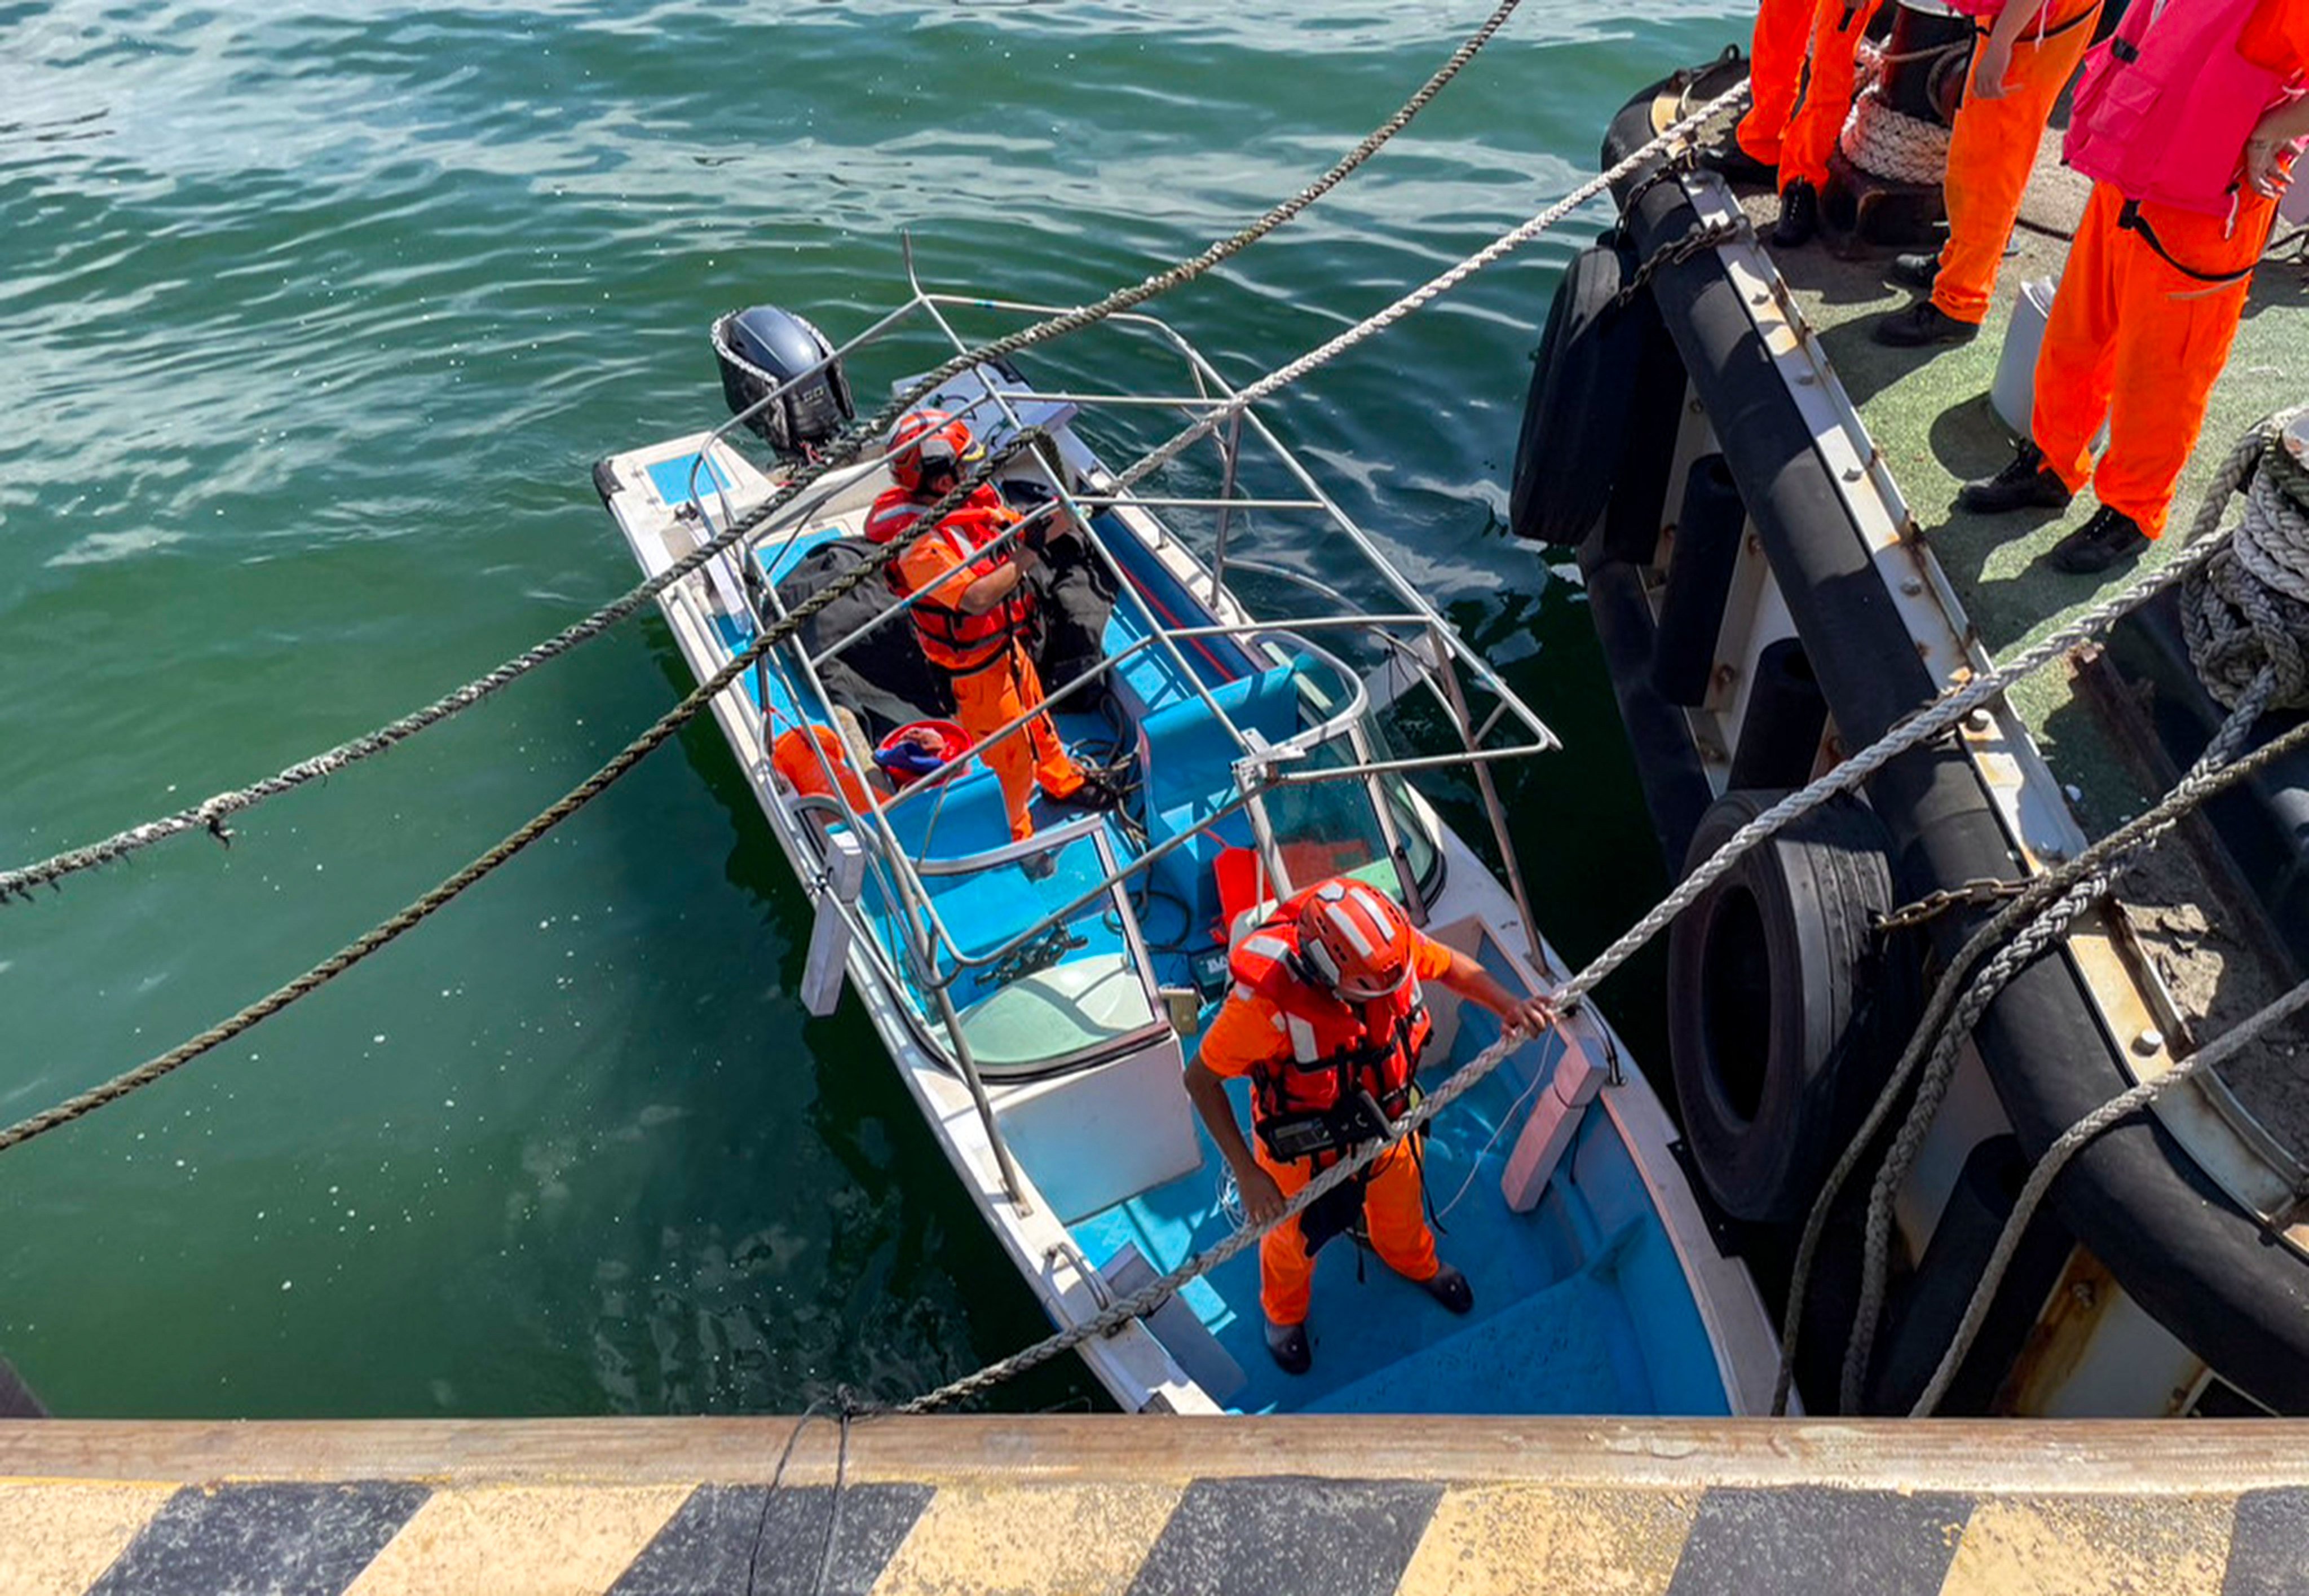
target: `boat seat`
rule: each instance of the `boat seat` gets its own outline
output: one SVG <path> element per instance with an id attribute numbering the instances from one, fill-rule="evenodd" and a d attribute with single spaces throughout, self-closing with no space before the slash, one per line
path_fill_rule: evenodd
<path id="1" fill-rule="evenodd" d="M 1158 711 L 1141 722 L 1146 833 L 1150 849 L 1185 833 L 1198 833 L 1154 865 L 1150 873 L 1157 889 L 1188 907 L 1190 935 L 1216 921 L 1219 911 L 1212 867 L 1227 847 L 1249 847 L 1252 839 L 1248 819 L 1240 810 L 1215 824 L 1212 817 L 1235 796 L 1234 763 L 1241 750 L 1198 695 Z M 1239 727 L 1280 743 L 1299 730 L 1299 696 L 1293 667 L 1282 666 L 1222 684 L 1211 694 Z"/>

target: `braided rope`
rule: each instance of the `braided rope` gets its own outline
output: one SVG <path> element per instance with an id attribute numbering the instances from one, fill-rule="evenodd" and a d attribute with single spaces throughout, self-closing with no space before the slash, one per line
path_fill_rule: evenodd
<path id="1" fill-rule="evenodd" d="M 2269 1029 L 2309 1005 L 2309 982 L 2302 983 L 2270 1004 L 2253 1016 L 2156 1080 L 2138 1083 L 2077 1120 L 2052 1143 L 2026 1182 L 1948 1348 L 1910 1413 L 1911 1418 L 1930 1417 L 1944 1396 L 1979 1330 L 2028 1226 L 2055 1178 L 2077 1153 L 2100 1134 L 2145 1107 L 2164 1091 L 2223 1063 L 2255 1041 Z"/>
<path id="2" fill-rule="evenodd" d="M 762 633 L 578 786 L 443 882 L 312 969 L 215 1025 L 137 1067 L 0 1131 L 0 1153 L 75 1120 L 163 1077 L 318 988 L 398 938 L 585 806 L 710 704 L 713 699 L 819 611 L 883 571 L 906 547 L 902 540 L 878 549 L 875 556 L 794 606 L 785 617 Z M 1001 464 L 1043 437 L 1041 428 L 1025 428 L 925 513 L 935 519 L 950 513 Z"/>
<path id="3" fill-rule="evenodd" d="M 1839 134 L 1839 148 L 1855 167 L 1878 177 L 1913 185 L 1938 185 L 1946 173 L 1950 131 L 1948 127 L 1898 111 L 1882 99 L 1880 88 L 1872 87 L 1858 96 Z"/>
<path id="4" fill-rule="evenodd" d="M 1140 282 L 951 358 L 865 422 L 844 429 L 818 458 L 795 470 L 769 500 L 669 568 L 552 637 L 405 717 L 302 761 L 269 778 L 38 862 L 0 873 L 0 904 L 190 831 L 204 829 L 224 841 L 228 817 L 373 755 L 462 712 L 536 669 L 601 634 L 752 532 L 821 477 L 854 462 L 882 439 L 890 425 L 948 379 L 977 365 L 1076 332 L 1193 280 L 1283 226 L 1327 194 L 1405 128 L 1499 31 L 1522 1 L 1504 0 L 1408 100 L 1314 182 L 1233 235 Z"/>
<path id="5" fill-rule="evenodd" d="M 1959 1052 L 1981 1016 L 2014 978 L 2064 937 L 2072 921 L 2113 893 L 2116 884 L 2142 853 L 2227 781 L 2214 780 L 2233 760 L 2275 688 L 2272 672 L 2246 698 L 2166 800 L 2109 839 L 2111 846 L 2089 850 L 2033 888 L 1981 934 L 1989 946 L 2018 922 L 2021 927 L 1995 953 L 1948 1016 L 1911 1109 L 1878 1173 L 1871 1192 L 1864 1245 L 1862 1289 L 1840 1374 L 1840 1411 L 1858 1413 L 1881 1322 L 1888 1281 L 1894 1198 L 1917 1159 L 1957 1066 Z M 1900 1076 L 1933 1031 L 1921 1024 L 1894 1075 Z M 1971 961 L 1960 956 L 1940 983 L 1943 991 L 1951 989 Z"/>
<path id="6" fill-rule="evenodd" d="M 2309 472 L 2282 447 L 2267 447 L 2247 496 L 2244 518 L 2224 550 L 2191 580 L 2180 599 L 2180 620 L 2193 667 L 2210 693 L 2232 708 L 2266 669 L 2275 669 L 2280 677 L 2274 708 L 2299 707 L 2309 699 L 2309 669 L 2303 659 L 2304 640 L 2309 640 Z M 2277 433 L 2305 411 L 2296 410 L 2272 419 Z"/>
<path id="7" fill-rule="evenodd" d="M 2012 660 L 1934 701 L 1866 748 L 1760 814 L 1736 832 L 1656 906 L 1552 994 L 1561 1008 L 1570 1008 L 1734 866 L 1741 856 L 1799 815 L 1857 786 L 1890 760 L 1940 735 L 1959 720 L 2025 676 L 2103 631 L 2127 611 L 2200 566 L 2223 541 L 2217 536 L 2193 545 L 2164 567 L 2145 573 Z M 1169 1273 L 1085 1321 L 901 1406 L 900 1412 L 923 1412 L 977 1393 L 1122 1324 L 1163 1302 L 1180 1288 L 1239 1253 L 1274 1226 L 1291 1220 L 1430 1119 L 1492 1071 L 1512 1049 L 1505 1039 L 1463 1065 L 1393 1127 L 1388 1134 L 1314 1178 L 1290 1200 L 1269 1226 L 1234 1232 L 1207 1252 L 1191 1256 Z M 2242 443 L 2220 469 L 2205 513 L 2213 520 L 2257 454 Z M 2246 443 L 2272 435 L 2266 422 Z M 1695 126 L 1715 110 L 1712 105 L 1691 119 Z"/>
<path id="8" fill-rule="evenodd" d="M 1985 979 L 1967 995 L 1967 1012 L 1951 1026 L 1959 984 L 1976 963 L 2043 913 L 2059 914 L 2063 924 L 2075 913 L 2066 899 L 2053 902 L 2092 873 L 2146 846 L 2205 798 L 2309 740 L 2307 726 L 2235 763 L 2201 761 L 2159 805 L 2088 847 L 2062 868 L 2035 880 L 1967 940 L 1945 971 L 1907 1047 L 1815 1199 L 1799 1242 L 1783 1317 L 1780 1359 L 1772 1411 L 1785 1414 L 1809 1284 L 1831 1210 L 1844 1186 L 1893 1112 L 1933 1038 L 1950 1024 L 1888 1160 L 1907 1168 L 1952 1074 L 1957 1048 L 1993 992 Z M 2244 487 L 2282 429 L 2284 417 L 2271 417 L 2247 432 L 2216 470 L 2189 533 L 2189 550 L 2162 574 L 2139 579 L 2117 596 L 2136 604 L 2213 556 L 2229 534 L 2217 531 L 2229 497 Z M 1881 1272 L 1889 1255 L 1889 1225 L 1879 1227 L 1872 1192 L 1871 1239 L 1864 1252 L 1864 1269 Z M 1875 1318 L 1864 1289 L 1862 1311 L 1855 1316 L 1854 1342 L 1873 1334 Z M 1993 988 L 2000 988 L 2017 965 L 1999 971 Z M 1846 1385 L 1854 1361 L 1848 1342 Z M 1864 1370 L 1868 1350 L 1862 1350 L 1858 1366 Z M 1843 1398 L 1848 1411 L 1856 1399 Z"/>
<path id="9" fill-rule="evenodd" d="M 783 621 L 769 627 L 587 781 L 447 880 L 326 961 L 210 1030 L 99 1087 L 0 1132 L 0 1152 L 76 1119 L 160 1078 L 326 983 L 425 919 L 584 806 L 705 707 L 716 694 L 818 611 L 882 572 L 906 547 L 896 541 L 793 608 Z M 1117 492 L 1126 488 L 1266 396 L 1370 337 L 1555 222 L 1698 124 L 1748 93 L 1743 83 L 1490 246 L 1326 343 L 1242 390 L 1134 464 L 1117 479 Z M 948 513 L 1003 463 L 1047 439 L 1041 428 L 1028 427 L 1005 439 L 1002 447 L 924 513 L 931 525 Z"/>

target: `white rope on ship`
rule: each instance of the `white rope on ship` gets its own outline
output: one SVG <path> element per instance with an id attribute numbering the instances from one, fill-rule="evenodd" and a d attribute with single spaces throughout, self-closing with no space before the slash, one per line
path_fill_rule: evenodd
<path id="1" fill-rule="evenodd" d="M 2002 694 L 2013 683 L 2097 636 L 2129 610 L 2201 568 L 2227 540 L 2220 534 L 2192 544 L 2165 566 L 2141 572 L 2125 585 L 2006 663 L 1949 691 L 1871 745 L 1743 826 L 1647 915 L 1552 995 L 1568 1010 L 1655 936 L 1753 848 L 1802 815 L 1858 786 L 1892 759 L 1941 735 L 1973 710 Z M 1510 1034 L 1480 1053 L 1429 1094 L 1388 1133 L 1310 1180 L 1267 1226 L 1236 1230 L 1212 1247 L 1099 1313 L 996 1363 L 901 1405 L 901 1412 L 922 1413 L 978 1393 L 1157 1308 L 1184 1286 L 1255 1244 L 1268 1229 L 1294 1218 L 1470 1090 L 1514 1051 L 1521 1040 Z M 1696 128 L 1719 108 L 1712 103 L 1689 121 Z"/>
<path id="2" fill-rule="evenodd" d="M 2192 665 L 2210 693 L 2234 709 L 2265 666 L 2296 660 L 2309 641 L 2309 470 L 2273 439 L 2248 490 L 2245 511 L 2228 542 L 2185 587 L 2180 600 L 2180 617 Z M 2274 708 L 2302 707 L 2302 672 L 2296 664 Z M 2276 418 L 2278 432 L 2309 412 L 2305 408 Z"/>
<path id="3" fill-rule="evenodd" d="M 1951 131 L 1937 122 L 1915 117 L 1892 108 L 1882 99 L 1881 86 L 1872 86 L 1857 97 L 1838 136 L 1841 151 L 1856 168 L 1889 180 L 1920 185 L 1935 185 L 1944 180 Z"/>

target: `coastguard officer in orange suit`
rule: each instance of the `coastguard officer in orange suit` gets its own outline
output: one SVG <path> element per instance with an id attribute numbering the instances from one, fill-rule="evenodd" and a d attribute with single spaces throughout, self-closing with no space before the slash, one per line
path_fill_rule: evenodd
<path id="1" fill-rule="evenodd" d="M 2298 141 L 2309 136 L 2309 0 L 2136 0 L 2113 39 L 2095 51 L 2080 82 L 2066 151 L 2071 163 L 2097 179 L 2063 272 L 2037 362 L 2031 436 L 2003 471 L 1963 487 L 1959 507 L 1990 514 L 2030 506 L 2062 507 L 2089 481 L 2100 504 L 2093 517 L 2055 546 L 2047 558 L 2057 570 L 2088 574 L 2137 557 L 2161 531 L 2242 315 L 2251 273 L 2265 247 Z M 2109 442 L 2097 466 L 2089 450 L 2105 420 Z"/>
<path id="2" fill-rule="evenodd" d="M 1776 173 L 1782 212 L 1769 239 L 1775 247 L 1795 248 L 1815 237 L 1819 225 L 1819 194 L 1829 176 L 1827 162 L 1852 107 L 1856 76 L 1856 47 L 1881 0 L 1762 0 L 1751 43 L 1751 107 L 1738 125 L 1732 142 L 1703 152 L 1704 160 L 1734 179 L 1760 180 Z"/>
<path id="3" fill-rule="evenodd" d="M 1950 345 L 1971 341 L 1985 318 L 1992 291 L 2054 102 L 2082 58 L 2104 0 L 2008 0 L 1978 45 L 1967 89 L 1954 120 L 1943 185 L 1949 236 L 1938 255 L 1898 256 L 1890 272 L 1894 280 L 1927 290 L 1929 297 L 1880 320 L 1873 332 L 1878 341 L 1898 347 Z"/>
<path id="4" fill-rule="evenodd" d="M 899 598 L 924 595 L 909 611 L 921 651 L 952 683 L 958 724 L 973 738 L 979 757 L 995 772 L 1004 795 L 1013 840 L 1033 834 L 1028 805 L 1037 785 L 1051 799 L 1094 806 L 1112 801 L 1104 783 L 1091 781 L 1068 755 L 1047 714 L 1038 713 L 998 740 L 987 740 L 1043 702 L 1043 687 L 1025 644 L 1033 602 L 1025 574 L 1036 554 L 1022 538 L 994 552 L 981 552 L 1020 521 L 990 484 L 978 486 L 963 504 L 926 532 L 919 529 L 924 513 L 957 485 L 965 469 L 983 458 L 983 450 L 965 423 L 939 410 L 910 412 L 895 427 L 887 463 L 895 485 L 877 498 L 866 520 L 867 535 L 878 544 L 912 539 L 886 575 Z"/>
<path id="5" fill-rule="evenodd" d="M 1431 1031 L 1421 984 L 1431 979 L 1498 1014 L 1505 1024 L 1535 1035 L 1558 1017 L 1548 998 L 1514 996 L 1472 958 L 1419 934 L 1384 893 L 1351 876 L 1328 879 L 1288 900 L 1231 954 L 1232 992 L 1206 1030 L 1185 1083 L 1210 1135 L 1233 1173 L 1250 1223 L 1271 1221 L 1294 1192 L 1354 1148 L 1379 1136 L 1414 1102 L 1412 1081 Z M 1379 1257 L 1457 1315 L 1472 1310 L 1473 1290 L 1460 1271 L 1440 1262 L 1423 1213 L 1423 1185 L 1414 1136 L 1399 1143 L 1335 1193 L 1260 1240 L 1261 1298 L 1268 1350 L 1286 1373 L 1304 1373 L 1312 1361 L 1306 1331 L 1316 1247 L 1350 1223 L 1358 1203 Z M 1241 1075 L 1251 1079 L 1257 1152 L 1246 1143 L 1223 1082 Z"/>

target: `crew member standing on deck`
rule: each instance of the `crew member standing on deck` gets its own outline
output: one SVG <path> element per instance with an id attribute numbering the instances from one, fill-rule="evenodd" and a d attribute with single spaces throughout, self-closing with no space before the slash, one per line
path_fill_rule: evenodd
<path id="1" fill-rule="evenodd" d="M 2081 60 L 2104 0 L 1958 0 L 1962 8 L 1993 19 L 1977 45 L 1970 79 L 1951 132 L 1943 186 L 1949 236 L 1938 255 L 1900 255 L 1890 269 L 1893 279 L 1926 290 L 1929 297 L 1881 319 L 1873 331 L 1878 341 L 1901 348 L 1968 342 L 1979 330 L 2054 100 Z"/>
<path id="2" fill-rule="evenodd" d="M 1320 883 L 1290 899 L 1231 953 L 1233 990 L 1206 1028 L 1185 1079 L 1189 1093 L 1236 1180 L 1250 1223 L 1267 1223 L 1318 1173 L 1386 1132 L 1415 1101 L 1412 1082 L 1431 1031 L 1421 984 L 1430 979 L 1498 1014 L 1505 1024 L 1534 1035 L 1556 1022 L 1548 998 L 1514 996 L 1472 958 L 1421 935 L 1381 891 L 1348 876 Z M 1268 1350 L 1286 1373 L 1304 1373 L 1312 1361 L 1306 1329 L 1316 1249 L 1362 1213 L 1379 1257 L 1457 1315 L 1472 1310 L 1473 1290 L 1460 1271 L 1440 1262 L 1423 1213 L 1423 1185 L 1417 1136 L 1394 1144 L 1362 1174 L 1260 1240 L 1261 1298 Z M 1256 1152 L 1245 1141 L 1223 1082 L 1245 1075 L 1251 1081 Z"/>
<path id="3" fill-rule="evenodd" d="M 2115 36 L 2092 54 L 2079 86 L 2064 155 L 2096 181 L 2051 310 L 2037 363 L 2031 436 L 2002 472 L 1964 487 L 1958 505 L 1985 514 L 2032 506 L 2062 507 L 2089 481 L 2100 504 L 2093 517 L 2054 548 L 2049 563 L 2066 573 L 2095 573 L 2136 557 L 2161 531 L 2243 312 L 2252 271 L 2265 247 L 2299 142 L 2309 135 L 2309 0 L 2134 0 Z M 2089 451 L 2105 421 L 2110 441 L 2097 466 Z"/>
<path id="4" fill-rule="evenodd" d="M 1734 179 L 1772 177 L 1780 194 L 1781 213 L 1769 239 L 1774 247 L 1794 248 L 1811 241 L 1819 231 L 1819 194 L 1829 177 L 1827 162 L 1852 107 L 1856 80 L 1856 48 L 1881 0 L 1761 0 L 1751 49 L 1751 107 L 1737 126 L 1732 141 L 1703 153 L 1704 161 Z"/>
<path id="5" fill-rule="evenodd" d="M 887 464 L 896 486 L 880 494 L 868 513 L 865 531 L 877 544 L 912 539 L 886 575 L 900 598 L 922 595 L 909 611 L 922 653 L 951 681 L 957 720 L 1001 784 L 1014 841 L 1033 835 L 1030 800 L 1037 786 L 1049 798 L 1095 807 L 1111 801 L 1104 783 L 1090 780 L 1068 755 L 1048 715 L 1040 712 L 1044 689 L 1025 645 L 1033 600 L 1025 575 L 1040 539 L 1031 531 L 998 550 L 988 548 L 1021 521 L 991 485 L 982 484 L 934 527 L 923 532 L 919 526 L 926 511 L 958 485 L 964 470 L 984 455 L 968 425 L 941 410 L 922 410 L 904 417 L 894 429 Z M 1038 712 L 998 738 L 1031 710 Z"/>

